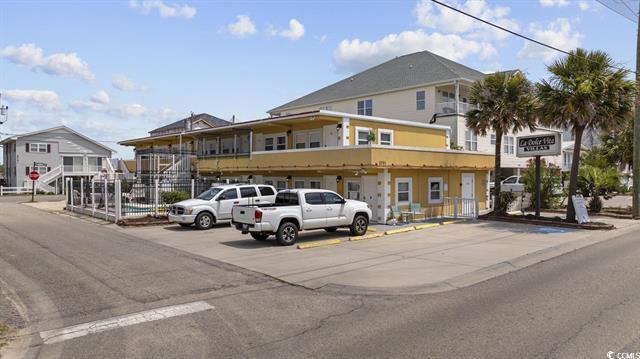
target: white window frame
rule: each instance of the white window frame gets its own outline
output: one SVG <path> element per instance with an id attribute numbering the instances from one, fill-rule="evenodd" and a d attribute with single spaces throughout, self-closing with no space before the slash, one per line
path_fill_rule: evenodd
<path id="1" fill-rule="evenodd" d="M 295 149 L 319 148 L 323 146 L 322 137 L 322 131 L 313 129 L 315 130 L 302 131 L 298 131 L 293 133 L 294 142 L 293 146 Z M 317 142 L 319 146 L 311 147 L 312 142 Z M 317 136 L 317 141 L 312 141 L 312 136 Z M 298 144 L 302 144 L 305 146 L 298 148 Z M 301 138 L 304 142 L 299 141 Z"/>
<path id="2" fill-rule="evenodd" d="M 293 182 L 293 188 L 296 189 L 302 189 L 306 188 L 306 181 L 304 180 L 298 179 L 294 179 Z M 298 187 L 298 183 L 299 184 L 303 185 L 300 187 Z"/>
<path id="3" fill-rule="evenodd" d="M 43 143 L 29 143 L 29 152 L 32 153 L 47 153 L 47 145 L 49 144 Z"/>
<path id="4" fill-rule="evenodd" d="M 369 145 L 368 136 L 368 135 L 372 130 L 372 128 L 364 127 L 356 127 L 355 130 L 355 144 L 358 145 L 362 146 L 363 145 Z M 367 136 L 367 141 L 368 142 L 360 144 L 359 133 L 366 132 Z"/>
<path id="5" fill-rule="evenodd" d="M 490 134 L 490 143 L 491 145 L 495 145 L 496 143 L 496 135 L 497 134 L 494 133 Z"/>
<path id="6" fill-rule="evenodd" d="M 318 189 L 322 189 L 322 180 L 318 179 L 311 179 L 313 180 L 309 180 L 309 186 L 308 188 Z M 317 183 L 318 185 L 317 187 L 313 187 L 312 184 L 313 183 Z"/>
<path id="7" fill-rule="evenodd" d="M 427 199 L 428 203 L 432 203 L 434 204 L 441 203 L 443 202 L 444 194 L 444 190 L 443 185 L 444 187 L 443 178 L 441 177 L 430 177 L 429 176 L 427 186 L 428 184 L 427 191 Z M 439 199 L 436 200 L 431 198 L 432 191 L 431 186 L 432 183 L 439 183 L 440 187 L 439 192 Z"/>
<path id="8" fill-rule="evenodd" d="M 359 200 L 361 199 L 363 195 L 362 190 L 362 182 L 360 178 L 356 177 L 352 177 L 348 178 L 344 178 L 344 198 L 347 199 L 353 199 L 349 197 L 350 192 L 356 192 L 354 191 L 349 191 L 349 184 L 352 183 L 356 183 L 358 186 L 358 192 L 357 190 L 358 196 L 354 199 Z"/>
<path id="9" fill-rule="evenodd" d="M 286 150 L 287 144 L 287 137 L 286 133 L 275 133 L 277 134 L 272 134 L 264 135 L 263 140 L 264 145 L 263 147 L 264 151 L 273 151 Z M 269 150 L 267 148 L 267 139 L 272 139 L 273 143 L 270 146 L 273 148 Z M 279 138 L 284 138 L 284 148 L 277 148 L 283 144 L 278 144 L 278 139 L 281 139 Z"/>
<path id="10" fill-rule="evenodd" d="M 424 90 L 419 90 L 421 91 L 416 91 L 416 111 L 425 111 L 426 109 L 427 102 L 426 99 L 426 91 Z M 419 99 L 418 96 L 419 93 L 422 93 L 423 97 L 422 99 Z M 419 105 L 421 103 L 422 103 L 422 107 L 421 109 Z"/>
<path id="11" fill-rule="evenodd" d="M 464 146 L 465 150 L 470 151 L 477 151 L 478 142 L 477 140 L 477 136 L 473 131 L 469 130 L 465 130 L 465 141 Z"/>
<path id="12" fill-rule="evenodd" d="M 389 129 L 378 129 L 378 144 L 380 145 L 384 145 L 393 146 L 394 144 L 394 131 Z M 383 143 L 382 139 L 382 135 L 384 134 L 388 134 L 390 135 L 390 139 L 389 143 Z"/>
<path id="13" fill-rule="evenodd" d="M 514 154 L 515 152 L 515 140 L 513 136 L 503 136 L 503 153 L 508 154 Z"/>
<path id="14" fill-rule="evenodd" d="M 395 180 L 395 204 L 398 205 L 406 205 L 411 203 L 412 201 L 412 177 L 397 177 Z M 406 201 L 400 201 L 399 198 L 399 183 L 405 183 L 405 182 L 409 184 L 408 187 L 408 200 Z"/>

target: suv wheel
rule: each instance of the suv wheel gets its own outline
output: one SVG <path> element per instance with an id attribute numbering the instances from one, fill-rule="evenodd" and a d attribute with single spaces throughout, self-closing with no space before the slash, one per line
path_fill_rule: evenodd
<path id="1" fill-rule="evenodd" d="M 298 228 L 294 223 L 290 222 L 285 222 L 280 225 L 276 234 L 276 238 L 278 243 L 283 246 L 292 245 L 297 241 L 298 235 Z"/>
<path id="2" fill-rule="evenodd" d="M 195 223 L 196 227 L 201 230 L 206 230 L 212 228 L 213 225 L 215 221 L 213 216 L 209 213 L 203 212 L 205 213 L 200 213 L 196 218 Z"/>
<path id="3" fill-rule="evenodd" d="M 260 241 L 265 241 L 269 236 L 269 234 L 252 232 L 250 234 L 255 240 Z"/>
<path id="4" fill-rule="evenodd" d="M 352 236 L 361 236 L 365 234 L 366 234 L 368 227 L 369 222 L 368 218 L 364 215 L 360 214 L 357 214 L 354 219 L 350 227 L 350 231 Z"/>

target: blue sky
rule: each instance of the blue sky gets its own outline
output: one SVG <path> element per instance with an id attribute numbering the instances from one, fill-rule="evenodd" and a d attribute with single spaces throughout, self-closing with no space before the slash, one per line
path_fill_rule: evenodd
<path id="1" fill-rule="evenodd" d="M 242 1 L 139 0 L 135 1 L 6 1 L 0 5 L 0 90 L 3 104 L 10 106 L 8 122 L 0 126 L 0 133 L 18 133 L 65 124 L 116 149 L 115 157 L 132 158 L 131 150 L 116 145 L 114 141 L 143 136 L 152 128 L 187 116 L 191 112 L 206 112 L 228 120 L 234 115 L 241 121 L 265 117 L 267 110 L 361 70 L 399 55 L 422 50 L 429 50 L 484 72 L 517 68 L 524 70 L 533 82 L 545 76 L 545 66 L 556 54 L 526 43 L 522 39 L 495 31 L 445 11 L 428 0 L 414 1 Z M 578 47 L 606 50 L 620 64 L 629 67 L 635 66 L 635 24 L 591 0 L 529 0 L 525 1 L 457 0 L 448 3 L 560 48 L 568 50 Z"/>

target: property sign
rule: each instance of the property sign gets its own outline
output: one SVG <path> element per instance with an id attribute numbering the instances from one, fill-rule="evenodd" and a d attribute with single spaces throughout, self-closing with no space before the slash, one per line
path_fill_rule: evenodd
<path id="1" fill-rule="evenodd" d="M 39 176 L 39 172 L 35 171 L 31 171 L 29 174 L 29 178 L 33 181 L 34 181 L 38 180 Z"/>
<path id="2" fill-rule="evenodd" d="M 560 155 L 561 151 L 561 146 L 560 133 L 550 133 L 546 134 L 543 134 L 527 136 L 517 137 L 517 144 L 516 153 L 517 157 L 553 156 Z"/>
<path id="3" fill-rule="evenodd" d="M 39 162 L 34 162 L 34 166 L 41 167 L 47 167 L 47 163 Z"/>
<path id="4" fill-rule="evenodd" d="M 572 200 L 574 207 L 576 215 L 576 220 L 581 224 L 590 222 L 590 220 L 586 206 L 584 198 L 581 194 L 572 196 Z"/>

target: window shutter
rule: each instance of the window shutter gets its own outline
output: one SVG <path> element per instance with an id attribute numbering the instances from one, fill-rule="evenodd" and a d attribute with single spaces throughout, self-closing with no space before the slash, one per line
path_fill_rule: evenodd
<path id="1" fill-rule="evenodd" d="M 26 153 L 30 152 L 29 149 L 30 151 L 30 147 L 29 143 L 25 143 L 25 152 L 28 152 Z"/>
<path id="2" fill-rule="evenodd" d="M 47 172 L 50 172 L 51 171 L 51 167 L 47 167 Z"/>
<path id="3" fill-rule="evenodd" d="M 30 169 L 27 165 L 25 168 L 25 175 L 26 175 L 28 176 L 30 172 Z"/>
<path id="4" fill-rule="evenodd" d="M 51 144 L 47 144 L 47 153 L 50 153 L 51 151 Z"/>

